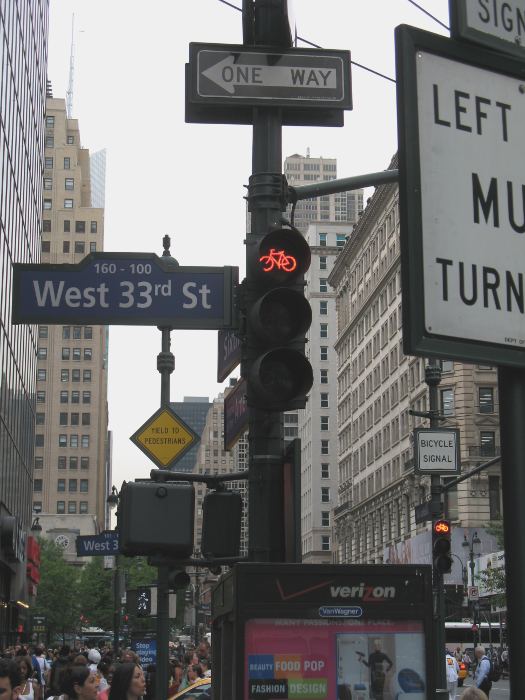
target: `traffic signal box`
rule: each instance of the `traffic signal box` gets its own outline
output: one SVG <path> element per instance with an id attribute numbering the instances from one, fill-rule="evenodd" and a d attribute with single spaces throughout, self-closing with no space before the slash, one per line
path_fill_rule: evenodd
<path id="1" fill-rule="evenodd" d="M 432 531 L 432 546 L 433 564 L 434 570 L 442 574 L 450 573 L 452 567 L 451 544 L 451 526 L 449 520 L 440 519 L 433 522 Z"/>
<path id="2" fill-rule="evenodd" d="M 243 345 L 242 374 L 247 381 L 248 406 L 263 410 L 281 412 L 305 407 L 307 394 L 313 383 L 312 367 L 305 356 L 306 333 L 312 321 L 311 307 L 304 295 L 304 274 L 310 266 L 311 256 L 309 245 L 297 229 L 286 224 L 270 230 L 263 235 L 250 234 L 246 242 L 247 250 L 247 277 L 245 283 L 245 297 L 246 333 Z"/>

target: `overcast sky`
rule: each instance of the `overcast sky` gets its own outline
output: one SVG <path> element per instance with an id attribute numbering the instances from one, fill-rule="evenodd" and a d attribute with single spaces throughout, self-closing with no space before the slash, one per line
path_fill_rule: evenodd
<path id="1" fill-rule="evenodd" d="M 184 72 L 190 42 L 242 44 L 241 13 L 217 0 L 51 0 L 48 71 L 55 97 L 65 97 L 68 83 L 72 15 L 75 15 L 75 56 L 73 117 L 78 118 L 83 146 L 91 151 L 107 148 L 105 251 L 162 253 L 162 236 L 171 235 L 173 255 L 181 265 L 237 265 L 244 277 L 245 186 L 251 173 L 252 129 L 248 126 L 186 124 L 184 118 L 185 93 Z M 395 84 L 353 65 L 352 70 L 353 111 L 346 113 L 344 128 L 290 127 L 283 128 L 283 158 L 294 153 L 337 159 L 339 178 L 384 170 L 397 148 Z M 394 28 L 400 24 L 408 24 L 446 35 L 446 30 L 407 0 L 292 0 L 299 36 L 328 49 L 350 50 L 353 60 L 395 79 Z M 113 461 L 114 482 L 147 476 L 154 464 L 128 439 L 160 405 L 160 376 L 156 369 L 156 357 L 160 349 L 160 333 L 155 327 L 110 327 L 109 368 L 109 424 L 114 436 Z M 215 397 L 224 386 L 216 383 L 217 348 L 216 331 L 174 331 L 171 339 L 177 365 L 171 381 L 171 400 L 181 402 L 186 395 Z M 448 25 L 448 0 L 422 0 L 417 4 Z M 242 0 L 231 0 L 239 8 Z"/>

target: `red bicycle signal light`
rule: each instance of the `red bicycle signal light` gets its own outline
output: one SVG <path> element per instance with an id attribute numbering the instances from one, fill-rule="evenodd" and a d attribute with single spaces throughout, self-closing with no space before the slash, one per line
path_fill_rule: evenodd
<path id="1" fill-rule="evenodd" d="M 309 245 L 302 234 L 295 228 L 283 226 L 269 231 L 260 241 L 257 247 L 255 260 L 256 266 L 255 274 L 265 278 L 273 284 L 288 283 L 306 272 L 310 266 L 311 260 L 311 253 Z"/>
<path id="2" fill-rule="evenodd" d="M 280 250 L 276 250 L 275 248 L 271 248 L 267 255 L 262 255 L 259 260 L 263 265 L 262 271 L 266 273 L 275 269 L 284 271 L 285 272 L 293 272 L 297 266 L 297 259 L 292 255 L 288 255 L 284 249 Z"/>
<path id="3" fill-rule="evenodd" d="M 433 526 L 434 533 L 438 535 L 448 535 L 451 531 L 451 527 L 449 521 L 441 519 L 435 522 Z"/>

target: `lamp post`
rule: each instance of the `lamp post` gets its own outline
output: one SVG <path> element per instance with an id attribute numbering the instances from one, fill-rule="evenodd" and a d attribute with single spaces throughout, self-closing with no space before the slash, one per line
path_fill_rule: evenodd
<path id="1" fill-rule="evenodd" d="M 117 553 L 114 557 L 113 580 L 114 602 L 113 620 L 114 634 L 113 645 L 115 662 L 117 660 L 119 648 L 120 626 L 120 602 L 119 571 L 119 558 Z M 113 508 L 118 505 L 119 497 L 119 493 L 116 487 L 112 486 L 111 494 L 107 496 L 106 501 L 109 507 Z"/>
<path id="2" fill-rule="evenodd" d="M 464 538 L 462 544 L 466 551 L 468 548 L 470 575 L 470 584 L 473 588 L 475 584 L 474 572 L 475 568 L 474 558 L 475 554 L 479 555 L 479 548 L 481 544 L 481 540 L 479 539 L 477 531 L 474 531 L 469 539 L 466 533 L 464 533 Z M 476 603 L 472 600 L 471 604 L 472 608 L 473 630 L 473 638 L 474 648 L 477 646 L 476 641 L 476 633 L 477 631 L 475 626 L 478 624 L 477 607 Z"/>

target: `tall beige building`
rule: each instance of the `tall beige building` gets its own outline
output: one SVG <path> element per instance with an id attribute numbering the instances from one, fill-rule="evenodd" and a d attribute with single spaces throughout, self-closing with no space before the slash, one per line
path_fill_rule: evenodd
<path id="1" fill-rule="evenodd" d="M 39 325 L 37 380 L 37 402 L 33 509 L 48 535 L 62 544 L 67 555 L 74 553 L 74 535 L 100 531 L 107 526 L 106 497 L 111 484 L 110 453 L 108 434 L 107 367 L 108 327 L 86 325 Z M 67 119 L 65 100 L 48 98 L 46 102 L 42 253 L 42 263 L 79 263 L 87 254 L 103 250 L 104 210 L 91 207 L 91 191 L 89 151 L 81 146 L 79 127 L 77 119 Z"/>
<path id="2" fill-rule="evenodd" d="M 410 410 L 428 411 L 425 359 L 405 356 L 402 344 L 400 234 L 397 184 L 377 187 L 348 242 L 336 261 L 329 278 L 337 296 L 337 340 L 335 344 L 338 368 L 339 493 L 334 515 L 337 561 L 342 562 L 380 562 L 423 563 L 430 560 L 430 534 L 427 523 L 415 524 L 414 507 L 429 498 L 429 478 L 414 474 L 411 434 L 415 427 L 429 424 L 425 419 L 411 415 Z M 500 453 L 496 370 L 491 366 L 465 364 L 442 360 L 442 381 L 438 387 L 442 427 L 460 428 L 462 471 L 466 471 Z M 445 499 L 446 511 L 453 524 L 454 567 L 449 582 L 461 583 L 461 565 L 465 565 L 465 549 L 461 545 L 464 535 L 469 539 L 472 529 L 478 531 L 484 552 L 492 551 L 494 541 L 483 528 L 489 521 L 501 519 L 500 467 L 493 466 L 450 490 Z M 395 157 L 390 167 L 398 167 Z"/>

